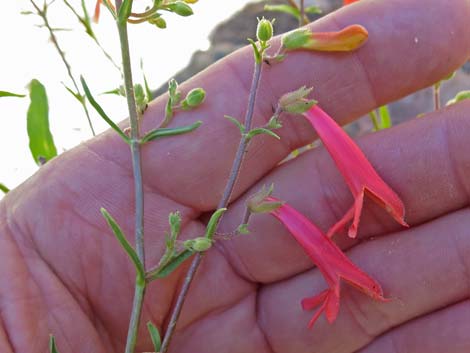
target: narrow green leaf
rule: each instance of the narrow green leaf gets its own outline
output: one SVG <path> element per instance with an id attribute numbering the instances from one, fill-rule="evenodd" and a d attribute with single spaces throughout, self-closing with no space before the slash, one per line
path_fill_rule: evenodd
<path id="1" fill-rule="evenodd" d="M 205 237 L 212 240 L 214 234 L 219 221 L 223 214 L 227 209 L 228 208 L 220 208 L 213 213 L 210 219 L 206 228 Z"/>
<path id="2" fill-rule="evenodd" d="M 255 136 L 261 134 L 266 134 L 280 140 L 280 138 L 277 134 L 270 130 L 265 128 L 255 128 L 248 132 L 247 137 L 247 139 L 250 139 Z"/>
<path id="3" fill-rule="evenodd" d="M 52 353 L 59 353 L 59 352 L 56 346 L 55 339 L 53 335 L 50 335 L 49 342 L 49 352 Z"/>
<path id="4" fill-rule="evenodd" d="M 311 5 L 313 6 L 309 6 L 304 9 L 305 13 L 312 14 L 321 14 L 322 12 L 322 10 L 317 6 Z"/>
<path id="5" fill-rule="evenodd" d="M 290 15 L 294 16 L 297 20 L 300 18 L 300 13 L 298 9 L 292 6 L 285 4 L 281 4 L 277 5 L 265 5 L 264 10 L 268 11 L 272 11 L 290 14 Z"/>
<path id="6" fill-rule="evenodd" d="M 2 183 L 0 183 L 0 191 L 1 191 L 6 194 L 7 193 L 11 190 Z"/>
<path id="7" fill-rule="evenodd" d="M 56 156 L 57 152 L 49 126 L 49 115 L 48 100 L 45 88 L 38 80 L 33 79 L 28 86 L 30 94 L 29 95 L 31 101 L 27 113 L 27 128 L 29 139 L 29 147 L 35 162 L 40 165 Z"/>
<path id="8" fill-rule="evenodd" d="M 145 278 L 145 273 L 143 265 L 138 257 L 137 253 L 128 241 L 119 225 L 109 213 L 102 207 L 100 210 L 103 216 L 112 230 L 115 236 L 123 248 L 126 252 L 133 263 L 135 267 L 137 272 L 138 278 L 143 279 Z"/>
<path id="9" fill-rule="evenodd" d="M 82 96 L 78 93 L 74 91 L 70 88 L 67 86 L 62 82 L 63 85 L 68 92 L 77 100 L 82 104 L 84 103 L 84 97 Z"/>
<path id="10" fill-rule="evenodd" d="M 224 115 L 224 117 L 236 125 L 239 129 L 242 135 L 245 131 L 245 126 L 235 118 L 227 115 Z"/>
<path id="11" fill-rule="evenodd" d="M 169 221 L 171 232 L 171 238 L 172 242 L 176 241 L 177 238 L 180 232 L 181 226 L 181 216 L 180 212 L 176 211 L 177 212 L 171 212 L 169 215 Z"/>
<path id="12" fill-rule="evenodd" d="M 133 0 L 123 0 L 123 1 L 118 11 L 118 22 L 122 24 L 126 22 L 129 17 L 132 10 L 132 6 Z"/>
<path id="13" fill-rule="evenodd" d="M 383 129 L 390 128 L 392 124 L 391 123 L 391 119 L 388 107 L 386 104 L 378 109 L 380 118 L 381 119 L 380 124 L 380 129 Z"/>
<path id="14" fill-rule="evenodd" d="M 118 88 L 110 90 L 100 93 L 100 95 L 114 95 L 125 96 L 125 94 L 122 89 Z"/>
<path id="15" fill-rule="evenodd" d="M 0 97 L 19 97 L 21 98 L 26 96 L 27 95 L 21 94 L 19 94 L 6 91 L 0 91 Z"/>
<path id="16" fill-rule="evenodd" d="M 149 102 L 153 99 L 153 95 L 148 83 L 144 70 L 143 64 L 143 60 L 141 59 L 140 63 L 140 67 L 142 72 L 144 82 L 144 86 L 147 99 Z"/>
<path id="17" fill-rule="evenodd" d="M 177 254 L 164 266 L 154 275 L 149 279 L 163 278 L 167 276 L 173 272 L 177 267 L 194 254 L 195 253 L 187 249 L 182 251 Z"/>
<path id="18" fill-rule="evenodd" d="M 173 136 L 188 133 L 193 131 L 202 125 L 202 121 L 196 121 L 195 123 L 186 126 L 173 128 L 158 128 L 149 132 L 141 139 L 141 143 L 145 143 L 150 141 L 164 137 Z"/>
<path id="19" fill-rule="evenodd" d="M 109 126 L 115 130 L 123 139 L 126 143 L 130 143 L 130 139 L 106 114 L 102 108 L 96 101 L 92 95 L 84 78 L 81 76 L 80 78 L 85 94 L 87 98 L 90 103 L 103 119 L 107 122 Z"/>
<path id="20" fill-rule="evenodd" d="M 453 99 L 449 100 L 446 104 L 446 106 L 457 103 L 464 100 L 469 99 L 470 99 L 470 90 L 465 90 L 458 93 L 457 94 Z"/>
<path id="21" fill-rule="evenodd" d="M 154 348 L 155 353 L 156 352 L 160 352 L 161 344 L 161 337 L 157 328 L 153 323 L 149 321 L 147 324 L 148 331 L 149 331 Z"/>

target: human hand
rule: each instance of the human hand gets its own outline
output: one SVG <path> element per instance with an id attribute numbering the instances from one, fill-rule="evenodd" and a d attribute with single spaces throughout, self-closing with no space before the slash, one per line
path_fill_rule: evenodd
<path id="1" fill-rule="evenodd" d="M 301 310 L 300 299 L 325 288 L 321 276 L 284 228 L 269 216 L 252 217 L 250 235 L 215 244 L 204 259 L 190 291 L 171 350 L 175 352 L 356 352 L 469 352 L 470 317 L 468 275 L 469 263 L 464 254 L 470 251 L 468 209 L 470 155 L 466 153 L 470 132 L 470 103 L 462 103 L 439 112 L 358 140 L 362 149 L 386 181 L 404 200 L 411 229 L 403 231 L 383 210 L 366 203 L 359 236 L 362 240 L 374 237 L 375 241 L 359 242 L 336 237 L 351 259 L 380 282 L 390 303 L 378 303 L 344 285 L 339 318 L 332 326 L 320 318 L 312 331 L 305 328 L 312 315 Z M 133 234 L 133 190 L 128 147 L 112 132 L 107 132 L 46 164 L 32 178 L 6 196 L 0 204 L 0 309 L 0 352 L 46 352 L 48 333 L 55 334 L 61 352 L 123 352 L 134 287 L 135 271 L 98 212 L 104 206 L 120 223 L 127 234 Z M 315 85 L 314 95 L 324 109 L 343 125 L 377 107 L 438 81 L 464 62 L 469 56 L 470 40 L 468 0 L 442 1 L 397 0 L 380 2 L 366 1 L 346 8 L 312 25 L 315 30 L 334 30 L 357 22 L 369 29 L 369 42 L 357 53 L 333 54 L 291 53 L 284 63 L 264 68 L 255 116 L 260 124 L 271 115 L 271 108 L 282 94 L 304 85 Z M 252 67 L 252 52 L 248 49 L 238 51 L 181 87 L 205 87 L 209 98 L 197 111 L 177 114 L 174 125 L 202 118 L 204 125 L 194 133 L 147 145 L 143 150 L 146 214 L 145 218 L 147 267 L 154 265 L 163 251 L 163 234 L 168 228 L 168 213 L 179 209 L 183 218 L 183 239 L 203 233 L 205 215 L 216 207 L 228 175 L 240 134 L 222 115 L 243 116 Z M 265 136 L 254 140 L 245 160 L 232 205 L 223 220 L 222 231 L 231 231 L 240 222 L 244 199 L 265 184 L 275 182 L 275 195 L 289 202 L 325 230 L 335 223 L 351 203 L 350 193 L 326 152 L 321 147 L 277 167 L 289 152 L 313 140 L 314 132 L 302 117 L 284 118 L 280 142 Z M 149 284 L 142 323 L 150 320 L 164 328 L 187 264 L 167 279 Z M 165 98 L 159 98 L 147 109 L 142 130 L 151 130 L 163 115 Z M 142 324 L 137 351 L 151 351 L 151 342 Z"/>

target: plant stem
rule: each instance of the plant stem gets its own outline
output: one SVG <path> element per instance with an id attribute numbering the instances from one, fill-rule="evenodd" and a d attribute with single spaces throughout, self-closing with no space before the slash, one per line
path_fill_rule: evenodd
<path id="1" fill-rule="evenodd" d="M 65 4 L 72 12 L 76 17 L 79 22 L 83 23 L 86 29 L 86 33 L 94 40 L 95 44 L 99 47 L 103 54 L 118 71 L 121 72 L 121 70 L 112 57 L 103 47 L 93 31 L 92 30 L 90 25 L 89 27 L 85 25 L 82 18 L 77 12 L 74 7 L 70 4 L 68 0 L 63 0 Z M 85 19 L 89 19 L 88 13 L 85 13 Z M 82 0 L 82 5 L 85 12 L 86 10 Z"/>
<path id="2" fill-rule="evenodd" d="M 125 89 L 129 113 L 129 118 L 131 130 L 131 145 L 132 163 L 134 179 L 135 197 L 135 243 L 137 254 L 145 270 L 144 231 L 144 209 L 143 186 L 141 158 L 139 136 L 140 134 L 139 129 L 138 114 L 135 100 L 133 83 L 132 78 L 130 54 L 126 20 L 121 23 L 118 19 L 117 23 L 120 41 Z M 136 286 L 126 345 L 125 353 L 133 353 L 135 347 L 146 285 L 145 280 L 141 281 L 136 281 Z M 116 1 L 117 12 L 119 10 L 120 2 Z"/>
<path id="3" fill-rule="evenodd" d="M 72 73 L 71 67 L 67 60 L 66 61 L 65 55 L 60 46 L 53 30 L 49 23 L 46 13 L 38 7 L 36 3 L 32 0 L 30 1 L 36 10 L 38 15 L 42 18 L 45 26 L 49 30 L 50 38 L 53 44 L 60 56 L 66 68 L 68 75 L 70 78 L 77 93 L 81 96 L 83 96 L 74 77 Z M 89 126 L 92 132 L 93 136 L 96 136 L 91 120 L 88 109 L 84 100 L 80 102 L 83 108 L 87 118 Z"/>
<path id="4" fill-rule="evenodd" d="M 440 82 L 435 84 L 434 83 L 433 88 L 434 104 L 434 108 L 435 110 L 439 110 L 440 108 Z"/>
<path id="5" fill-rule="evenodd" d="M 302 14 L 299 21 L 299 27 L 300 27 L 309 23 L 310 23 L 310 21 L 308 17 L 307 17 L 304 12 L 303 16 Z M 301 10 L 295 1 L 296 0 L 288 0 L 288 2 L 292 7 L 296 8 L 300 13 Z"/>
<path id="6" fill-rule="evenodd" d="M 300 10 L 299 23 L 299 27 L 302 27 L 303 25 L 303 20 L 305 15 L 304 0 L 299 0 L 300 4 Z"/>
<path id="7" fill-rule="evenodd" d="M 237 178 L 239 174 L 244 156 L 246 154 L 249 141 L 246 136 L 247 132 L 251 130 L 252 126 L 254 107 L 261 74 L 262 63 L 255 63 L 253 77 L 248 100 L 248 104 L 245 119 L 245 133 L 242 135 L 230 174 L 221 199 L 218 204 L 217 209 L 223 208 L 227 206 L 230 200 Z M 203 252 L 198 252 L 195 256 L 187 273 L 182 287 L 179 294 L 168 325 L 163 341 L 160 353 L 166 353 L 170 343 L 185 300 L 192 281 L 200 264 L 204 254 Z"/>
<path id="8" fill-rule="evenodd" d="M 380 126 L 378 121 L 378 117 L 376 112 L 377 111 L 373 110 L 369 113 L 369 115 L 374 127 L 374 131 L 376 131 L 380 130 Z"/>

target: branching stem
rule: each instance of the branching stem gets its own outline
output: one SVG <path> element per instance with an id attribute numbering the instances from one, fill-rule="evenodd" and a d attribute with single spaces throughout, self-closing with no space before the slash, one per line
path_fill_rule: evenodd
<path id="1" fill-rule="evenodd" d="M 227 206 L 234 189 L 235 184 L 238 177 L 245 154 L 246 154 L 249 141 L 246 137 L 246 133 L 251 130 L 253 121 L 253 116 L 256 97 L 260 80 L 262 63 L 255 63 L 253 77 L 248 100 L 248 104 L 244 122 L 245 128 L 245 134 L 242 135 L 230 174 L 222 197 L 218 204 L 217 209 L 223 208 Z M 170 343 L 185 300 L 192 281 L 200 264 L 204 254 L 203 252 L 198 252 L 195 256 L 187 273 L 173 310 L 171 316 L 163 341 L 161 349 L 161 353 L 166 353 Z"/>
<path id="2" fill-rule="evenodd" d="M 139 139 L 140 137 L 138 114 L 135 99 L 131 68 L 131 63 L 127 27 L 127 21 L 117 22 L 120 41 L 122 60 L 122 66 L 124 78 L 124 83 L 129 113 L 130 131 L 131 143 L 132 165 L 134 178 L 135 198 L 135 243 L 137 254 L 145 270 L 144 231 L 144 208 L 143 185 L 141 155 Z M 136 281 L 136 286 L 126 345 L 125 353 L 133 353 L 135 347 L 141 314 L 146 284 L 145 280 L 141 281 Z M 117 12 L 119 10 L 120 2 L 116 1 Z"/>
<path id="3" fill-rule="evenodd" d="M 71 80 L 74 87 L 77 93 L 81 96 L 83 96 L 75 79 L 72 73 L 71 67 L 66 58 L 64 53 L 61 48 L 55 35 L 54 31 L 50 25 L 45 11 L 41 10 L 33 0 L 30 0 L 31 4 L 33 5 L 36 10 L 38 15 L 43 19 L 44 25 L 48 30 L 50 35 L 50 38 L 53 44 L 61 58 L 62 61 L 66 68 L 68 75 Z M 81 103 L 87 118 L 89 126 L 92 132 L 93 136 L 96 136 L 91 120 L 88 109 L 84 100 Z"/>

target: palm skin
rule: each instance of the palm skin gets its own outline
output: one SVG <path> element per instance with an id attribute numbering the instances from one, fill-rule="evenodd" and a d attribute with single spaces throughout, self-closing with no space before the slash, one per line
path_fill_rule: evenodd
<path id="1" fill-rule="evenodd" d="M 465 352 L 470 350 L 469 260 L 470 240 L 468 208 L 470 156 L 467 152 L 470 133 L 470 103 L 462 103 L 424 118 L 360 139 L 359 144 L 378 171 L 403 199 L 411 228 L 403 231 L 383 210 L 367 202 L 357 241 L 347 240 L 345 235 L 335 237 L 353 261 L 383 284 L 389 303 L 374 302 L 348 286 L 343 286 L 340 314 L 333 326 L 321 319 L 312 331 L 306 328 L 311 315 L 300 310 L 300 299 L 325 289 L 321 276 L 282 226 L 267 215 L 252 218 L 250 236 L 217 243 L 204 258 L 183 310 L 170 352 L 284 352 L 288 353 Z M 26 182 L 6 196 L 0 204 L 0 352 L 46 352 L 49 333 L 55 334 L 61 353 L 123 352 L 134 287 L 135 271 L 98 212 L 103 206 L 116 218 L 130 238 L 133 226 L 133 188 L 129 150 L 113 132 L 107 132 L 51 161 Z M 280 95 L 304 85 L 315 85 L 315 97 L 327 112 L 344 124 L 381 105 L 436 82 L 463 63 L 470 56 L 469 0 L 441 1 L 395 0 L 391 1 L 365 1 L 346 8 L 312 25 L 313 30 L 332 30 L 358 22 L 369 30 L 370 40 L 358 53 L 331 55 L 292 52 L 283 64 L 264 68 L 255 117 L 261 125 Z M 177 114 L 175 126 L 202 119 L 205 125 L 192 134 L 153 143 L 143 149 L 146 215 L 145 216 L 147 267 L 154 265 L 162 253 L 168 213 L 179 209 L 183 217 L 183 239 L 202 234 L 207 214 L 215 208 L 222 192 L 240 135 L 222 115 L 243 116 L 253 59 L 250 49 L 242 49 L 182 86 L 183 91 L 202 85 L 208 93 L 208 101 L 195 112 Z M 280 143 L 267 137 L 256 138 L 249 151 L 229 209 L 222 223 L 222 232 L 234 229 L 241 219 L 244 199 L 263 184 L 275 182 L 276 196 L 289 202 L 326 231 L 344 212 L 353 199 L 328 154 L 320 147 L 290 162 L 275 166 L 292 150 L 311 141 L 315 134 L 302 118 L 284 117 Z M 166 323 L 185 270 L 181 268 L 178 272 L 149 286 L 144 306 L 143 322 L 151 320 L 162 329 Z M 165 97 L 155 100 L 146 113 L 142 130 L 153 128 L 162 116 Z M 150 340 L 141 324 L 138 352 L 152 351 Z"/>

